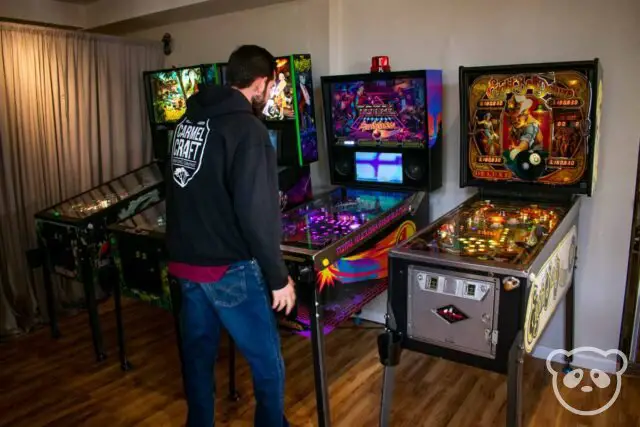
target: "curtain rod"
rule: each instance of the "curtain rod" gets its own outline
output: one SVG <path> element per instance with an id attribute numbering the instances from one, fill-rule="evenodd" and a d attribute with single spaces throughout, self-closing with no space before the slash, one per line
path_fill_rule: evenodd
<path id="1" fill-rule="evenodd" d="M 90 29 L 84 29 L 75 27 L 67 28 L 57 25 L 44 25 L 39 23 L 33 24 L 28 24 L 13 22 L 9 20 L 0 19 L 0 29 L 5 28 L 11 30 L 11 29 L 20 30 L 30 30 L 36 32 L 51 32 L 79 37 L 85 37 L 88 39 L 100 40 L 110 42 L 134 44 L 148 46 L 161 46 L 163 42 L 157 41 L 125 37 L 96 33 L 90 32 Z"/>
<path id="2" fill-rule="evenodd" d="M 81 27 L 64 25 L 49 23 L 25 20 L 5 17 L 0 17 L 0 23 L 4 22 L 28 26 L 41 27 L 57 29 L 66 30 L 81 30 Z"/>

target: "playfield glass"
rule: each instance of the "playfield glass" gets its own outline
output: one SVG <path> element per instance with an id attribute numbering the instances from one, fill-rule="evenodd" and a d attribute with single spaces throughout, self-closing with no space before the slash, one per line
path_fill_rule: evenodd
<path id="1" fill-rule="evenodd" d="M 79 195 L 58 205 L 54 206 L 51 210 L 53 215 L 79 219 L 88 217 L 98 212 L 107 208 L 116 203 L 140 192 L 144 189 L 162 182 L 163 178 L 161 171 L 155 163 L 125 175 Z"/>
<path id="2" fill-rule="evenodd" d="M 377 191 L 371 190 L 348 190 L 338 189 L 333 192 L 287 212 L 282 216 L 283 236 L 282 244 L 313 249 L 321 249 L 337 241 L 388 211 L 403 203 L 411 195 L 407 193 Z"/>
<path id="3" fill-rule="evenodd" d="M 164 233 L 166 228 L 166 213 L 165 202 L 163 201 L 141 211 L 141 212 L 136 215 L 118 224 L 136 231 L 142 231 Z"/>
<path id="4" fill-rule="evenodd" d="M 152 94 L 152 98 L 153 112 L 155 123 L 170 123 L 178 121 L 186 111 L 186 107 L 187 99 L 199 91 L 199 85 L 203 83 L 202 71 L 200 67 L 195 67 L 191 68 L 187 68 L 156 72 L 149 76 Z"/>
<path id="5" fill-rule="evenodd" d="M 469 118 L 468 128 L 469 168 L 474 178 L 489 181 L 533 182 L 558 186 L 576 184 L 581 180 L 587 169 L 589 135 L 590 131 L 589 116 L 591 112 L 593 89 L 586 75 L 576 71 L 559 71 L 561 72 L 509 74 L 489 74 L 476 77 L 467 89 Z"/>
<path id="6" fill-rule="evenodd" d="M 430 228 L 407 244 L 408 249 L 434 253 L 442 253 L 480 260 L 510 264 L 516 266 L 529 264 L 541 249 L 551 234 L 568 211 L 564 207 L 546 204 L 534 204 L 513 202 L 476 201 L 462 206 L 457 210 L 441 219 L 435 226 Z"/>
<path id="7" fill-rule="evenodd" d="M 332 132 L 335 144 L 347 146 L 371 146 L 384 145 L 388 146 L 423 147 L 429 140 L 427 119 L 425 78 L 400 78 L 368 81 L 355 81 L 332 83 L 330 87 Z"/>

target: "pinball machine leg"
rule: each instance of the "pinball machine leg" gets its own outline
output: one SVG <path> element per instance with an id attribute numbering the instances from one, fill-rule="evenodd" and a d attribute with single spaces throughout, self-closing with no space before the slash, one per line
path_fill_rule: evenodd
<path id="1" fill-rule="evenodd" d="M 37 258 L 37 261 L 29 262 L 31 268 L 42 267 L 43 278 L 47 310 L 49 318 L 51 333 L 52 338 L 56 339 L 60 338 L 61 334 L 59 329 L 58 318 L 55 301 L 55 295 L 52 282 L 48 256 L 47 257 L 46 250 L 41 242 L 37 250 L 36 248 L 37 255 L 35 254 L 31 257 L 28 254 L 28 258 Z"/>
<path id="2" fill-rule="evenodd" d="M 575 301 L 575 270 L 565 298 L 565 350 L 570 353 L 574 347 L 574 323 L 575 315 L 574 317 Z M 569 355 L 565 357 L 565 366 L 563 369 L 564 373 L 569 373 L 572 369 L 571 365 L 573 361 L 573 355 Z"/>
<path id="3" fill-rule="evenodd" d="M 114 298 L 117 332 L 120 366 L 123 371 L 128 371 L 132 369 L 132 366 L 127 358 L 123 324 L 122 307 L 121 285 L 118 281 L 114 287 Z"/>
<path id="4" fill-rule="evenodd" d="M 384 367 L 380 414 L 379 423 L 379 427 L 388 427 L 390 424 L 390 417 L 395 378 L 395 371 L 400 361 L 401 353 L 401 340 L 399 335 L 390 330 L 378 336 L 378 349 L 380 360 Z"/>
<path id="5" fill-rule="evenodd" d="M 229 333 L 229 373 L 228 371 L 229 379 L 229 395 L 228 397 L 230 401 L 240 401 L 240 395 L 237 390 L 236 381 L 236 347 L 234 341 Z"/>
<path id="6" fill-rule="evenodd" d="M 522 409 L 522 391 L 524 354 L 523 337 L 523 332 L 519 331 L 509 351 L 508 364 L 507 393 L 507 427 L 521 427 L 523 418 Z"/>
<path id="7" fill-rule="evenodd" d="M 93 269 L 86 253 L 85 252 L 81 258 L 82 267 L 82 275 L 81 275 L 86 301 L 92 335 L 94 349 L 97 361 L 102 363 L 106 358 L 106 354 L 104 350 L 102 330 L 100 322 L 96 297 L 95 290 L 95 286 L 93 278 Z"/>
<path id="8" fill-rule="evenodd" d="M 317 286 L 313 281 L 304 284 L 311 289 L 312 294 L 311 327 L 311 337 L 314 368 L 315 384 L 315 389 L 317 405 L 318 427 L 329 427 L 331 424 L 330 411 L 330 405 L 328 395 L 328 384 L 325 361 L 324 336 L 322 314 Z"/>

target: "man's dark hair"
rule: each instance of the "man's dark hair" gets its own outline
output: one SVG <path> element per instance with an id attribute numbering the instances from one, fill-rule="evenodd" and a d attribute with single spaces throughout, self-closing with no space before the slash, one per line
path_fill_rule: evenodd
<path id="1" fill-rule="evenodd" d="M 256 79 L 265 77 L 269 80 L 273 78 L 275 71 L 275 60 L 272 54 L 264 48 L 254 45 L 243 45 L 235 50 L 231 55 L 228 62 L 226 76 L 226 84 L 242 89 L 249 87 Z"/>

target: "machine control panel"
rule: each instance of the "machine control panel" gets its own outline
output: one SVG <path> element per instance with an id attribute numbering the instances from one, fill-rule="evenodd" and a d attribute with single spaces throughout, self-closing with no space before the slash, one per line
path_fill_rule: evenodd
<path id="1" fill-rule="evenodd" d="M 442 275 L 416 269 L 411 269 L 411 279 L 418 288 L 425 291 L 454 296 L 473 300 L 482 301 L 490 291 L 493 284 L 489 282 L 486 282 L 447 275 Z"/>

